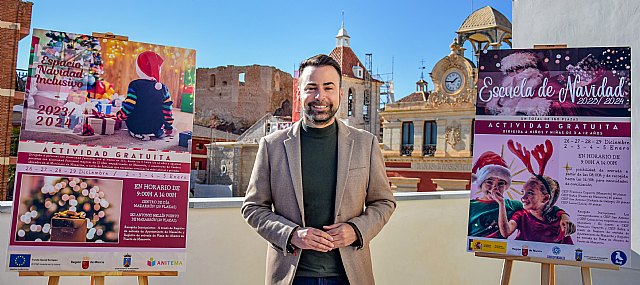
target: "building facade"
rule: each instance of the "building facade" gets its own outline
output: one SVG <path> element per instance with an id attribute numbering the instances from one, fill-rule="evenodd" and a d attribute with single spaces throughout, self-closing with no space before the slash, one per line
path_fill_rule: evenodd
<path id="1" fill-rule="evenodd" d="M 381 114 L 383 118 L 383 152 L 390 182 L 396 191 L 412 191 L 461 190 L 470 189 L 472 159 L 477 71 L 475 63 L 464 57 L 463 41 L 470 41 L 475 53 L 488 48 L 500 48 L 500 42 L 510 43 L 511 23 L 500 12 L 488 6 L 477 10 L 468 17 L 457 31 L 458 36 L 450 46 L 451 52 L 435 64 L 430 74 L 435 89 L 429 92 L 425 81 L 421 78 L 416 84 L 416 91 L 394 103 L 387 104 L 385 109 Z"/>
<path id="2" fill-rule="evenodd" d="M 0 200 L 12 199 L 12 191 L 6 191 L 13 189 L 13 181 L 17 152 L 17 144 L 19 132 L 19 121 L 20 113 L 14 114 L 14 105 L 22 106 L 24 98 L 24 77 L 16 72 L 18 42 L 29 35 L 30 31 L 31 16 L 33 3 L 19 0 L 0 0 L 0 36 L 2 40 L 0 44 Z"/>
<path id="3" fill-rule="evenodd" d="M 258 120 L 267 113 L 279 116 L 291 116 L 292 76 L 274 67 L 257 65 L 245 66 L 236 66 L 230 65 L 213 68 L 198 68 L 197 71 L 194 124 L 204 126 L 211 127 L 215 129 L 240 135 Z"/>
<path id="4" fill-rule="evenodd" d="M 336 47 L 328 54 L 340 64 L 342 72 L 342 89 L 344 96 L 341 102 L 338 117 L 351 126 L 368 131 L 380 138 L 380 119 L 379 115 L 380 97 L 380 86 L 384 83 L 372 77 L 371 73 L 371 54 L 367 54 L 364 65 L 350 47 L 350 36 L 348 35 L 343 23 L 336 37 Z"/>
<path id="5" fill-rule="evenodd" d="M 435 86 L 435 91 L 428 92 L 426 82 L 421 79 L 416 84 L 416 91 L 394 103 L 387 104 L 385 109 L 381 114 L 383 118 L 383 153 L 390 181 L 398 191 L 414 191 L 455 190 L 468 189 L 470 180 L 473 136 L 473 120 L 475 113 L 474 103 L 475 89 L 475 65 L 461 54 L 461 47 L 456 43 L 451 45 L 452 52 L 436 64 L 430 74 Z"/>
<path id="6" fill-rule="evenodd" d="M 258 143 L 261 138 L 268 134 L 287 127 L 291 126 L 292 122 L 288 119 L 267 114 L 258 121 L 234 142 L 217 142 L 206 145 L 207 151 L 207 160 L 208 164 L 207 171 L 206 183 L 214 185 L 231 185 L 232 196 L 238 197 L 244 196 L 250 179 L 258 148 Z"/>

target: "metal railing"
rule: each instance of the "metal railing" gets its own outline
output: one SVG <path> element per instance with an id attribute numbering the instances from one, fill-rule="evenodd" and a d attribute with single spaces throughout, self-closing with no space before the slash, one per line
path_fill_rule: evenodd
<path id="1" fill-rule="evenodd" d="M 10 149 L 9 156 L 16 157 L 17 157 L 18 151 L 19 137 L 19 133 L 17 134 L 12 134 L 10 138 Z"/>
<path id="2" fill-rule="evenodd" d="M 422 148 L 423 156 L 434 156 L 434 155 L 436 151 L 436 144 L 424 144 Z"/>
<path id="3" fill-rule="evenodd" d="M 412 153 L 414 148 L 413 144 L 405 144 L 401 146 L 401 155 L 404 156 L 411 156 Z"/>
<path id="4" fill-rule="evenodd" d="M 16 84 L 15 89 L 16 91 L 25 92 L 26 90 L 26 86 L 28 74 L 28 70 L 22 69 L 16 69 Z"/>

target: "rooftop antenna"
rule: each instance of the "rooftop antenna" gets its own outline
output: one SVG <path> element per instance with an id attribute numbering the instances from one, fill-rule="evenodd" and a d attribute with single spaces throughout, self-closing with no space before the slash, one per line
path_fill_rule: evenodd
<path id="1" fill-rule="evenodd" d="M 394 56 L 392 56 L 392 65 L 391 78 L 392 82 L 394 79 Z"/>

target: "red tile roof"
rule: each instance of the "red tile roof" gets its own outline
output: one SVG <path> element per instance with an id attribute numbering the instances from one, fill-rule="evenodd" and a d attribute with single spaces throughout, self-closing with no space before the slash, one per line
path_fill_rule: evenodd
<path id="1" fill-rule="evenodd" d="M 331 57 L 337 61 L 341 65 L 342 75 L 351 78 L 357 78 L 353 72 L 353 67 L 360 65 L 363 69 L 363 80 L 369 73 L 366 68 L 358 58 L 350 47 L 338 46 L 333 49 L 329 55 Z M 374 79 L 372 80 L 380 82 L 379 80 Z"/>
<path id="2" fill-rule="evenodd" d="M 417 91 L 413 93 L 400 99 L 395 102 L 419 102 L 426 101 L 429 95 L 429 93 L 421 92 L 422 91 Z"/>

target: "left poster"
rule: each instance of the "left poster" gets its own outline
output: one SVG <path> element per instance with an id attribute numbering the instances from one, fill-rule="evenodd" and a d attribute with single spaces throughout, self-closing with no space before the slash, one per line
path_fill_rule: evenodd
<path id="1" fill-rule="evenodd" d="M 191 133 L 195 75 L 195 50 L 56 31 L 34 29 L 33 33 L 16 173 L 16 181 L 7 262 L 7 271 L 186 271 L 186 235 L 189 185 L 190 151 L 180 138 Z"/>

